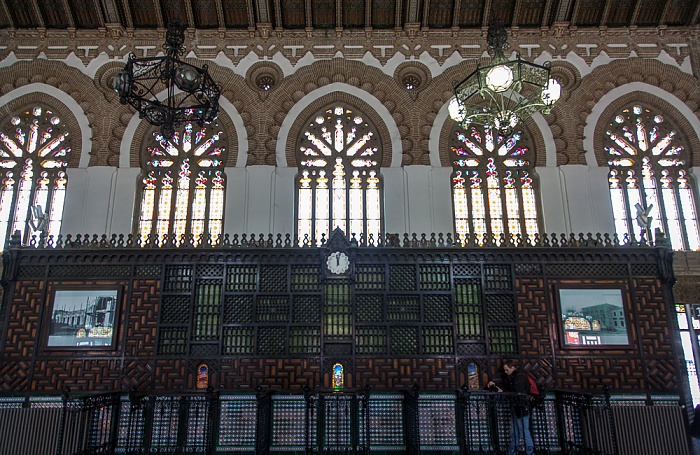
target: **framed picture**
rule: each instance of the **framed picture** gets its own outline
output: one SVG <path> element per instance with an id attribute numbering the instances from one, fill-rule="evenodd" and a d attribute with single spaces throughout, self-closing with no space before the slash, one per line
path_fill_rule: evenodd
<path id="1" fill-rule="evenodd" d="M 618 347 L 630 345 L 627 318 L 623 298 L 624 294 L 622 287 L 609 286 L 603 287 L 578 287 L 556 286 L 560 313 L 561 338 L 563 347 Z"/>
<path id="2" fill-rule="evenodd" d="M 46 348 L 68 348 L 109 349 L 114 348 L 118 305 L 120 298 L 120 288 L 113 287 L 92 287 L 88 289 L 57 289 L 53 292 Z"/>

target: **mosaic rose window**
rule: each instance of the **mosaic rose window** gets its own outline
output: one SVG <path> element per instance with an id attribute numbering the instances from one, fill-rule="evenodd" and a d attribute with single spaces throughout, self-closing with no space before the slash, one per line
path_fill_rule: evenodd
<path id="1" fill-rule="evenodd" d="M 662 115 L 640 104 L 633 104 L 624 108 L 612 118 L 605 131 L 604 150 L 610 167 L 609 185 L 616 232 L 621 239 L 632 234 L 638 241 L 642 238 L 655 240 L 657 231 L 662 233 L 671 243 L 672 248 L 678 250 L 696 250 L 700 247 L 697 214 L 694 196 L 694 184 L 688 172 L 690 165 L 688 161 L 689 152 L 678 130 Z"/>
<path id="2" fill-rule="evenodd" d="M 224 145 L 224 134 L 217 121 L 200 126 L 196 122 L 188 121 L 168 139 L 158 131 L 153 132 L 144 153 L 144 171 L 141 182 L 142 186 L 138 227 L 140 239 L 142 244 L 155 237 L 160 244 L 166 241 L 176 244 L 192 242 L 196 246 L 204 242 L 214 245 L 219 243 L 222 236 L 225 187 L 226 180 L 224 170 L 226 151 Z"/>
<path id="3" fill-rule="evenodd" d="M 4 124 L 0 133 L 0 172 L 2 172 L 2 188 L 0 198 L 0 245 L 4 245 L 11 232 L 20 231 L 24 243 L 29 242 L 32 237 L 37 238 L 42 232 L 54 240 L 59 233 L 63 216 L 67 180 L 66 169 L 68 165 L 68 157 L 71 152 L 70 141 L 70 133 L 66 128 L 60 115 L 45 107 L 36 105 L 13 116 Z"/>
<path id="4" fill-rule="evenodd" d="M 507 136 L 503 135 L 487 126 L 481 127 L 473 126 L 467 130 L 460 128 L 454 132 L 450 142 L 453 161 L 452 185 L 455 231 L 463 243 L 467 237 L 473 239 L 475 235 L 477 243 L 483 243 L 484 238 L 494 238 L 498 241 L 503 237 L 523 238 L 525 233 L 532 237 L 539 232 L 536 184 L 534 173 L 534 153 L 525 143 L 522 131 L 517 131 Z"/>
<path id="5" fill-rule="evenodd" d="M 310 119 L 298 142 L 298 152 L 299 174 L 297 180 L 297 235 L 299 243 L 320 244 L 323 237 L 327 240 L 331 231 L 338 227 L 350 237 L 354 236 L 357 241 L 377 241 L 381 231 L 381 179 L 379 171 L 381 160 L 381 151 L 376 131 L 363 114 L 341 105 L 336 105 L 318 113 Z"/>

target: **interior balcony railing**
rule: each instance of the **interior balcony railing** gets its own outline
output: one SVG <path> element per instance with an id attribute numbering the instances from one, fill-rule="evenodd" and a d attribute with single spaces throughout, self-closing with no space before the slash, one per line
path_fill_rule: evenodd
<path id="1" fill-rule="evenodd" d="M 585 233 L 558 234 L 554 233 L 505 235 L 473 234 L 462 237 L 449 233 L 423 233 L 385 234 L 375 238 L 372 234 L 368 237 L 351 235 L 347 236 L 348 246 L 358 247 L 417 248 L 529 247 L 570 247 L 671 246 L 663 234 L 658 232 L 655 239 L 625 235 L 621 239 L 617 234 Z M 214 237 L 210 235 L 184 236 L 166 235 L 160 236 L 150 234 L 144 238 L 131 234 L 70 234 L 54 236 L 43 236 L 33 235 L 23 245 L 21 233 L 15 233 L 10 236 L 6 247 L 29 247 L 43 249 L 84 248 L 103 248 L 107 247 L 132 248 L 222 248 L 308 248 L 327 245 L 329 240 L 323 235 L 318 245 L 312 242 L 308 238 L 294 239 L 291 234 L 226 234 Z"/>
<path id="2" fill-rule="evenodd" d="M 1 397 L 0 402 L 0 453 L 36 453 L 61 455 L 124 454 L 232 454 L 247 453 L 261 455 L 273 453 L 312 454 L 504 454 L 511 445 L 523 449 L 523 441 L 512 441 L 513 410 L 522 403 L 522 395 L 463 389 L 455 393 L 421 392 L 416 388 L 394 393 L 373 393 L 367 388 L 354 391 L 310 390 L 298 394 L 263 391 L 253 394 L 227 394 L 209 390 L 201 393 L 157 394 L 136 392 L 83 396 L 66 393 L 61 397 Z M 646 445 L 635 453 L 653 453 L 688 454 L 688 439 L 684 436 L 685 414 L 677 397 L 612 395 L 606 390 L 604 394 L 593 395 L 562 391 L 547 392 L 545 401 L 531 410 L 531 430 L 536 454 L 571 454 L 616 455 L 634 452 L 635 446 Z"/>

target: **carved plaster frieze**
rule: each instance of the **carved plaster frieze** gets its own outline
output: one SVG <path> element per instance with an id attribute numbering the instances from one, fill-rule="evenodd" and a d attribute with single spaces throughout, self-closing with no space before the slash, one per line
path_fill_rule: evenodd
<path id="1" fill-rule="evenodd" d="M 249 30 L 193 30 L 187 46 L 188 56 L 202 59 L 221 59 L 222 54 L 234 66 L 239 65 L 242 59 L 252 55 L 260 59 L 269 59 L 279 54 L 291 65 L 296 66 L 302 58 L 329 59 L 340 55 L 349 59 L 361 59 L 370 56 L 383 66 L 396 57 L 408 60 L 416 59 L 424 55 L 444 66 L 454 54 L 463 59 L 479 58 L 486 51 L 485 32 L 480 29 L 442 30 L 426 30 L 421 33 L 410 33 L 409 29 L 391 30 L 340 30 L 330 33 L 325 30 L 278 30 L 271 33 L 262 33 L 263 29 Z M 596 57 L 625 58 L 632 56 L 657 58 L 664 52 L 680 65 L 691 53 L 691 47 L 697 46 L 697 29 L 690 27 L 650 27 L 646 28 L 626 27 L 610 29 L 603 27 L 582 29 L 558 24 L 550 28 L 512 30 L 510 40 L 511 50 L 533 59 L 545 52 L 555 59 L 563 59 L 573 52 L 590 65 Z M 140 57 L 154 56 L 161 52 L 165 30 L 139 30 L 109 27 L 92 30 L 0 29 L 0 57 L 13 53 L 19 59 L 33 59 L 43 55 L 50 59 L 66 59 L 75 55 L 85 66 L 102 54 L 111 59 L 124 59 L 130 52 Z"/>

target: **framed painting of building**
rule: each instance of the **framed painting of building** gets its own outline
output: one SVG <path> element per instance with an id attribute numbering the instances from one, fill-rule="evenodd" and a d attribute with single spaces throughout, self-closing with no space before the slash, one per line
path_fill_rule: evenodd
<path id="1" fill-rule="evenodd" d="M 630 345 L 628 318 L 626 312 L 624 301 L 626 294 L 622 286 L 611 285 L 595 286 L 556 285 L 555 289 L 558 302 L 561 347 L 568 348 L 599 348 L 622 347 Z"/>
<path id="2" fill-rule="evenodd" d="M 99 286 L 92 286 L 88 288 L 61 288 L 53 291 L 49 306 L 50 310 L 47 327 L 48 327 L 45 347 L 49 349 L 113 349 L 115 341 L 116 327 L 121 290 L 118 286 L 103 287 Z"/>

